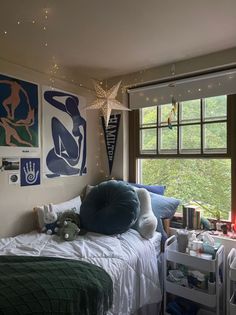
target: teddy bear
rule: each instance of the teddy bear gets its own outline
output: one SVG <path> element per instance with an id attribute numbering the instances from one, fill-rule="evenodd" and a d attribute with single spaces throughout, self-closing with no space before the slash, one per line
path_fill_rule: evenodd
<path id="1" fill-rule="evenodd" d="M 44 227 L 42 228 L 42 232 L 44 232 L 49 235 L 55 234 L 57 233 L 59 228 L 58 227 L 57 214 L 53 209 L 52 204 L 49 204 L 49 206 L 44 205 Z"/>
<path id="2" fill-rule="evenodd" d="M 79 228 L 80 226 L 80 218 L 78 213 L 76 213 L 72 208 L 71 210 L 67 210 L 60 214 L 58 218 L 58 221 L 59 227 L 63 227 L 64 221 L 69 221 L 75 223 Z"/>
<path id="3" fill-rule="evenodd" d="M 58 234 L 61 238 L 62 239 L 66 241 L 70 241 L 74 240 L 80 231 L 79 227 L 80 223 L 79 216 L 75 211 L 71 209 L 72 210 L 67 210 L 63 212 L 63 213 L 59 215 L 58 224 L 59 222 L 59 229 Z"/>
<path id="4" fill-rule="evenodd" d="M 77 236 L 78 234 L 82 235 L 86 233 L 87 232 L 82 229 L 81 231 L 80 224 L 80 217 L 78 213 L 77 213 L 73 210 L 67 210 L 60 215 L 58 220 L 59 224 L 59 230 L 58 234 L 63 240 L 70 241 L 74 240 Z"/>
<path id="5" fill-rule="evenodd" d="M 61 238 L 66 241 L 73 241 L 77 236 L 80 231 L 79 227 L 74 223 L 70 221 L 67 221 L 65 220 L 62 227 L 60 229 L 59 233 Z"/>

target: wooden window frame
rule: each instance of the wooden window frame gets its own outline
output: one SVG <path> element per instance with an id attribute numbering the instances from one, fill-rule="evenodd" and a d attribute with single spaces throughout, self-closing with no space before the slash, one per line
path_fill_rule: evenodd
<path id="1" fill-rule="evenodd" d="M 158 154 L 158 139 L 157 142 L 156 154 L 140 154 L 140 148 L 139 137 L 140 131 L 139 110 L 134 110 L 129 113 L 129 181 L 133 182 L 137 182 L 138 170 L 138 159 L 148 159 L 153 158 L 164 159 L 168 158 L 169 159 L 173 158 L 186 159 L 197 158 L 201 159 L 208 158 L 231 158 L 231 221 L 236 224 L 236 95 L 228 95 L 227 98 L 227 153 L 208 153 L 192 154 L 190 153 L 186 154 L 182 154 L 178 152 L 175 154 Z M 157 138 L 158 136 L 158 120 L 157 122 Z M 203 116 L 201 112 L 201 121 L 203 120 Z M 201 128 L 201 132 L 203 132 L 203 128 Z M 201 141 L 203 141 L 203 137 L 201 137 Z M 179 143 L 176 147 L 179 148 Z M 201 144 L 201 148 L 203 147 Z"/>

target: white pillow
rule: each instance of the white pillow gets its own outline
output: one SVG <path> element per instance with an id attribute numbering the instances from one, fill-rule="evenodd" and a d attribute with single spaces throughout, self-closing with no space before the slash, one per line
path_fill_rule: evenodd
<path id="1" fill-rule="evenodd" d="M 79 196 L 76 197 L 68 201 L 63 202 L 58 204 L 52 205 L 53 206 L 53 210 L 57 212 L 62 212 L 66 210 L 69 210 L 74 208 L 74 211 L 78 213 L 80 212 L 81 201 L 81 197 Z"/>
<path id="2" fill-rule="evenodd" d="M 80 196 L 78 196 L 70 200 L 57 204 L 52 204 L 52 206 L 53 210 L 57 213 L 59 213 L 63 212 L 67 210 L 73 210 L 78 213 L 80 212 L 81 200 Z M 38 206 L 34 208 L 35 213 L 36 212 L 38 224 L 37 225 L 38 230 L 41 231 L 41 230 L 44 226 L 44 213 L 43 206 Z"/>
<path id="3" fill-rule="evenodd" d="M 157 227 L 157 219 L 153 213 L 152 208 L 151 202 L 151 198 L 149 193 L 146 189 L 142 188 L 135 188 L 136 192 L 137 192 L 140 203 L 140 215 L 133 228 L 137 230 L 140 234 L 142 236 L 147 239 L 148 239 L 152 238 Z"/>

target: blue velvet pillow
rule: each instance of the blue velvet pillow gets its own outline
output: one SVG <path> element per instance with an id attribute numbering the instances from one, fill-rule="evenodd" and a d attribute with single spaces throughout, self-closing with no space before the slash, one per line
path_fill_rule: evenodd
<path id="1" fill-rule="evenodd" d="M 109 235 L 122 233 L 128 230 L 136 221 L 140 212 L 140 205 L 138 197 L 133 187 L 130 186 L 125 183 L 112 180 L 110 181 L 103 182 L 93 188 L 86 197 L 82 204 L 80 209 L 81 225 L 86 230 L 103 234 Z"/>
<path id="2" fill-rule="evenodd" d="M 168 219 L 172 218 L 176 211 L 180 203 L 180 200 L 176 199 L 177 198 L 163 196 L 150 192 L 152 207 L 155 216 L 159 217 L 163 219 Z"/>
<path id="3" fill-rule="evenodd" d="M 152 208 L 154 214 L 157 218 L 158 222 L 157 229 L 158 233 L 159 231 L 162 235 L 162 241 L 164 242 L 168 237 L 164 229 L 162 219 L 169 219 L 173 217 L 176 211 L 179 204 L 180 204 L 180 200 L 176 199 L 177 198 L 168 197 L 156 194 L 155 194 L 151 192 L 150 193 Z"/>
<path id="4" fill-rule="evenodd" d="M 150 192 L 161 195 L 165 195 L 164 194 L 166 187 L 167 186 L 155 185 L 147 185 L 132 183 L 128 183 L 136 187 L 140 188 L 144 188 Z"/>

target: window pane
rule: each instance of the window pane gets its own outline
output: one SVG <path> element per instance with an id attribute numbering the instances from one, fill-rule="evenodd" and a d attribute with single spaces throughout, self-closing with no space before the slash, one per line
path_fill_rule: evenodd
<path id="1" fill-rule="evenodd" d="M 200 99 L 196 100 L 194 100 L 183 102 L 181 104 L 181 121 L 184 122 L 199 122 L 200 120 L 201 115 L 200 104 Z"/>
<path id="2" fill-rule="evenodd" d="M 156 153 L 156 148 L 157 144 L 156 140 L 156 129 L 154 128 L 150 129 L 141 129 L 140 132 L 140 139 L 141 139 L 140 143 L 141 147 L 140 149 L 141 153 L 146 151 L 150 151 L 146 153 Z"/>
<path id="3" fill-rule="evenodd" d="M 160 118 L 159 125 L 163 125 L 168 124 L 168 118 L 170 113 L 172 109 L 172 104 L 165 104 L 167 105 L 162 105 L 158 107 L 159 109 Z M 177 115 L 175 115 L 172 120 L 172 125 L 176 123 L 177 121 Z"/>
<path id="4" fill-rule="evenodd" d="M 180 133 L 181 135 L 180 140 L 181 138 L 180 146 L 180 150 L 191 150 L 198 149 L 200 152 L 201 144 L 201 130 L 200 125 L 187 125 L 189 126 L 184 126 L 180 127 Z"/>
<path id="5" fill-rule="evenodd" d="M 191 202 L 192 201 L 198 201 L 203 202 L 205 206 L 208 210 L 204 209 L 202 211 L 202 216 L 207 217 L 216 218 L 218 211 L 220 214 L 222 219 L 230 219 L 231 207 L 231 159 L 147 159 L 141 160 L 140 167 L 140 181 L 144 184 L 154 185 L 153 184 L 166 185 L 166 191 L 164 195 L 177 198 L 181 200 L 182 204 Z"/>
<path id="6" fill-rule="evenodd" d="M 221 96 L 220 96 L 208 98 L 205 99 L 205 120 L 220 119 L 225 119 L 227 115 L 227 96 L 225 95 Z"/>
<path id="7" fill-rule="evenodd" d="M 159 149 L 160 151 L 165 150 L 174 150 L 174 153 L 176 153 L 177 147 L 177 129 L 178 128 L 174 127 L 171 129 L 167 128 L 169 127 L 165 127 L 163 128 L 159 128 Z"/>
<path id="8" fill-rule="evenodd" d="M 205 124 L 204 131 L 205 134 L 204 149 L 226 149 L 227 147 L 227 132 L 226 123 L 212 123 L 210 124 Z"/>
<path id="9" fill-rule="evenodd" d="M 140 114 L 140 119 L 141 125 L 145 125 L 149 124 L 152 125 L 156 125 L 157 121 L 157 108 L 155 105 L 154 107 L 150 107 L 141 109 Z"/>

